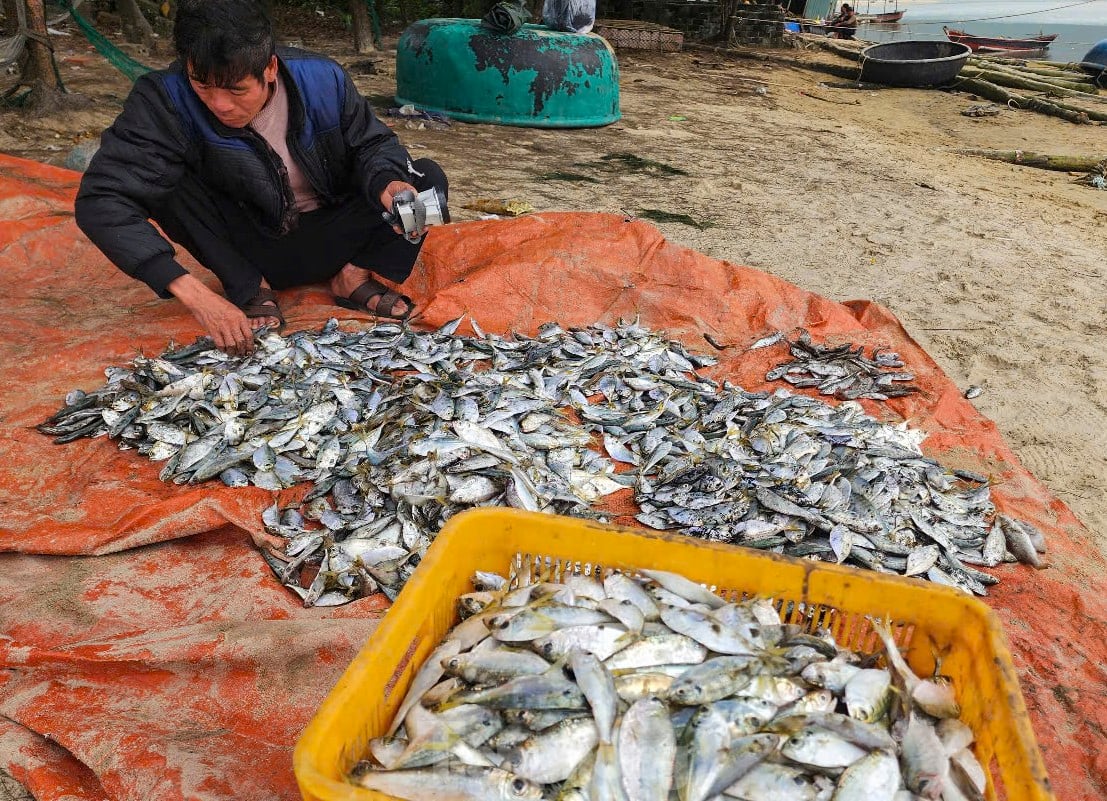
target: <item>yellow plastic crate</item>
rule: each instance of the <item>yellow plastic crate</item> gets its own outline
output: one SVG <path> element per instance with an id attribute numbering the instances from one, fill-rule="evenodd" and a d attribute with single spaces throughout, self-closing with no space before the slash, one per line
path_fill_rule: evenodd
<path id="1" fill-rule="evenodd" d="M 326 699 L 294 748 L 294 769 L 302 795 L 309 801 L 389 798 L 346 782 L 343 777 L 366 752 L 368 740 L 386 731 L 418 667 L 456 622 L 455 599 L 471 589 L 471 578 L 476 569 L 509 575 L 515 584 L 525 584 L 541 570 L 556 580 L 563 574 L 662 569 L 702 582 L 729 600 L 749 595 L 774 598 L 785 621 L 830 628 L 841 645 L 869 654 L 881 650 L 865 616 L 872 615 L 893 620 L 896 636 L 916 674 L 929 675 L 939 659 L 941 673 L 952 679 L 965 721 L 976 732 L 975 752 L 989 775 L 988 799 L 1044 801 L 1053 797 L 1000 623 L 987 605 L 959 592 L 925 582 L 694 540 L 683 536 L 607 526 L 577 519 L 502 509 L 475 509 L 453 517 L 441 531 L 412 579 Z"/>

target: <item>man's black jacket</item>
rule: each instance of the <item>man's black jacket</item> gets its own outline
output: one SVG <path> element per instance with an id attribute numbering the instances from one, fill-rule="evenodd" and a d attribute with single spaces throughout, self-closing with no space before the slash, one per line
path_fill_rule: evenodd
<path id="1" fill-rule="evenodd" d="M 170 297 L 165 286 L 186 272 L 175 260 L 173 248 L 148 221 L 188 171 L 247 212 L 259 228 L 278 236 L 294 224 L 290 189 L 278 156 L 260 136 L 248 129 L 229 128 L 218 121 L 196 96 L 180 64 L 139 77 L 113 125 L 102 134 L 101 146 L 84 174 L 75 204 L 76 220 L 83 232 L 125 273 L 148 284 L 159 296 Z M 392 180 L 409 180 L 409 156 L 392 131 L 377 119 L 344 70 L 327 57 L 290 48 L 278 48 L 278 61 L 289 100 L 289 147 L 323 204 L 333 205 L 360 191 L 372 206 L 380 207 L 380 193 Z"/>

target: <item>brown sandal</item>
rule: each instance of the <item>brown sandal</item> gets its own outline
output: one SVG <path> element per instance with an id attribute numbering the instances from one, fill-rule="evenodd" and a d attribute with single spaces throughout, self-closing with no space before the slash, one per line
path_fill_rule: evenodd
<path id="1" fill-rule="evenodd" d="M 365 312 L 375 317 L 403 321 L 408 320 L 414 310 L 414 305 L 409 297 L 389 289 L 374 278 L 370 278 L 362 284 L 347 298 L 335 298 L 336 304 L 344 308 Z M 396 305 L 401 302 L 407 307 L 403 313 L 395 313 Z M 368 304 L 376 298 L 371 309 Z"/>
<path id="2" fill-rule="evenodd" d="M 270 317 L 277 318 L 280 322 L 278 329 L 285 327 L 286 321 L 278 305 L 275 293 L 269 287 L 260 287 L 256 295 L 249 301 L 239 307 L 245 314 L 247 318 L 263 318 Z"/>

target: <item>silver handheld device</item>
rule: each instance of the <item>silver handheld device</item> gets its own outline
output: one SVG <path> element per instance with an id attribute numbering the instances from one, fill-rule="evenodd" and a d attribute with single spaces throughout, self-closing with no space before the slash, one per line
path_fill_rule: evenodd
<path id="1" fill-rule="evenodd" d="M 405 238 L 414 243 L 421 240 L 426 227 L 451 222 L 445 199 L 440 195 L 434 186 L 417 194 L 407 190 L 397 193 L 393 198 L 392 211 L 383 213 L 384 218 L 393 225 L 398 225 L 403 229 Z"/>

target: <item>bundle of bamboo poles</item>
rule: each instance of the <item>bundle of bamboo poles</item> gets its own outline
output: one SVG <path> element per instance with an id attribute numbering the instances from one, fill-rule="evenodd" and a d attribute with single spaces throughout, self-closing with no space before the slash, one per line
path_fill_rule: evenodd
<path id="1" fill-rule="evenodd" d="M 972 92 L 993 101 L 1059 117 L 1076 123 L 1107 122 L 1107 108 L 1099 110 L 1087 106 L 1103 102 L 1095 81 L 1076 66 L 1042 61 L 1025 61 L 974 56 L 969 58 L 954 88 Z"/>
<path id="2" fill-rule="evenodd" d="M 1094 79 L 1075 64 L 974 55 L 969 58 L 952 89 L 971 92 L 994 102 L 1058 117 L 1076 123 L 1107 122 L 1107 106 Z M 818 40 L 812 37 L 812 41 L 827 50 L 854 61 L 860 61 L 861 43 Z M 1093 105 L 1104 105 L 1101 109 L 1092 108 Z"/>
<path id="3" fill-rule="evenodd" d="M 961 74 L 970 77 L 982 77 L 998 85 L 1065 96 L 1084 94 L 1098 95 L 1098 89 L 1090 75 L 1059 70 L 1036 67 L 1032 69 L 1027 65 L 1020 65 L 994 62 L 978 57 L 970 57 Z"/>

